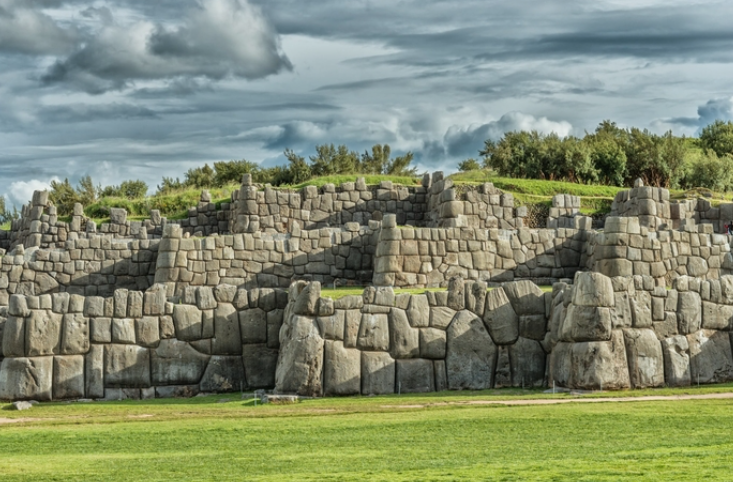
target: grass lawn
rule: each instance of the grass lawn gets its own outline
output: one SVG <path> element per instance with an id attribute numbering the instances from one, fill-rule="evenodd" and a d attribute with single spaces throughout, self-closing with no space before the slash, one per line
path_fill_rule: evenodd
<path id="1" fill-rule="evenodd" d="M 457 392 L 416 396 L 364 397 L 312 400 L 293 405 L 254 405 L 252 400 L 243 401 L 235 394 L 179 400 L 41 404 L 26 412 L 0 411 L 0 418 L 33 417 L 22 423 L 0 425 L 0 472 L 3 482 L 37 480 L 177 480 L 379 480 L 390 481 L 427 480 L 728 480 L 733 459 L 733 400 L 648 401 L 608 403 L 516 406 L 474 405 L 465 402 L 501 398 L 560 398 L 569 396 L 517 390 L 494 390 L 482 392 Z M 654 394 L 706 393 L 733 390 L 730 386 L 680 390 L 658 390 Z M 652 391 L 610 393 L 614 396 L 645 395 Z"/>

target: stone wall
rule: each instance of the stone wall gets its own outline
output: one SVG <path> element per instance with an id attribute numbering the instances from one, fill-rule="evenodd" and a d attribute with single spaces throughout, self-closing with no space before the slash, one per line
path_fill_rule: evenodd
<path id="1" fill-rule="evenodd" d="M 66 292 L 83 295 L 110 296 L 116 288 L 144 290 L 153 284 L 159 240 L 141 240 L 119 239 L 100 235 L 92 237 L 65 241 L 63 248 L 28 248 L 18 245 L 0 260 L 0 305 L 6 305 L 10 294 L 38 295 L 57 292 Z"/>
<path id="2" fill-rule="evenodd" d="M 242 290 L 232 286 L 221 285 L 213 289 L 206 287 L 186 289 L 181 298 L 167 301 L 164 287 L 156 286 L 146 292 L 117 290 L 112 297 L 88 297 L 59 293 L 36 296 L 13 295 L 10 299 L 6 318 L 0 317 L 1 350 L 3 357 L 0 366 L 0 399 L 30 399 L 39 400 L 89 398 L 111 399 L 192 396 L 199 392 L 221 392 L 273 387 L 279 342 L 278 335 L 287 299 L 286 291 L 267 289 Z"/>
<path id="3" fill-rule="evenodd" d="M 597 273 L 579 273 L 573 287 L 568 287 L 553 302 L 554 309 L 550 324 L 550 343 L 552 347 L 551 380 L 563 387 L 587 389 L 617 389 L 691 385 L 733 381 L 733 355 L 731 351 L 731 331 L 733 327 L 733 276 L 724 276 L 717 280 L 703 280 L 686 276 L 677 278 L 671 290 L 655 286 L 652 278 L 639 276 L 619 278 L 609 278 Z"/>
<path id="4" fill-rule="evenodd" d="M 550 298 L 530 281 L 515 282 L 488 292 L 485 284 L 454 280 L 449 290 L 418 295 L 397 294 L 389 287 L 368 288 L 362 297 L 350 296 L 335 300 L 320 297 L 320 284 L 299 282 L 290 287 L 289 301 L 280 335 L 281 346 L 276 375 L 276 392 L 315 396 L 391 394 L 500 387 L 540 387 L 546 385 L 547 312 Z"/>
<path id="5" fill-rule="evenodd" d="M 269 233 L 288 233 L 295 224 L 306 230 L 340 226 L 353 222 L 366 226 L 370 220 L 381 220 L 383 215 L 388 213 L 395 214 L 402 224 L 415 225 L 424 224 L 427 201 L 427 189 L 422 186 L 403 186 L 395 185 L 390 181 L 383 181 L 378 185 L 367 185 L 362 177 L 355 182 L 346 182 L 339 186 L 327 184 L 319 188 L 315 186 L 307 186 L 297 192 L 275 189 L 268 187 L 261 189 L 252 183 L 250 175 L 245 175 L 241 189 L 232 196 L 234 210 L 230 231 L 234 233 L 263 231 Z"/>
<path id="6" fill-rule="evenodd" d="M 639 275 L 652 276 L 659 286 L 668 286 L 675 277 L 689 275 L 705 279 L 715 279 L 724 274 L 730 274 L 733 267 L 733 258 L 730 247 L 733 236 L 712 233 L 714 227 L 710 224 L 695 225 L 693 221 L 688 223 L 684 231 L 666 230 L 656 231 L 641 225 L 641 217 L 607 217 L 604 231 L 596 233 L 591 237 L 588 251 L 592 258 L 593 270 L 611 277 Z"/>
<path id="7" fill-rule="evenodd" d="M 572 278 L 576 271 L 587 266 L 586 246 L 590 231 L 567 229 L 529 229 L 509 230 L 474 228 L 453 228 L 449 229 L 423 228 L 406 229 L 397 227 L 394 217 L 387 216 L 383 222 L 376 253 L 374 284 L 407 287 L 429 287 L 446 286 L 450 277 L 459 276 L 464 279 L 500 283 L 525 278 L 534 280 L 541 284 L 549 284 L 563 278 Z"/>
<path id="8" fill-rule="evenodd" d="M 185 237 L 177 225 L 166 226 L 157 261 L 155 282 L 168 284 L 171 295 L 188 286 L 215 286 L 222 282 L 242 287 L 288 287 L 294 279 L 305 278 L 319 281 L 327 285 L 356 283 L 367 284 L 372 280 L 372 261 L 378 236 L 378 224 L 365 227 L 355 223 L 347 223 L 344 228 L 325 228 L 307 231 L 294 226 L 289 234 L 270 234 L 259 232 L 198 238 Z"/>

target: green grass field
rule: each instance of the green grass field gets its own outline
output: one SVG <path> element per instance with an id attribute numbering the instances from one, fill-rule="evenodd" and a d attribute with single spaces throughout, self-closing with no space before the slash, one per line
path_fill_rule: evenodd
<path id="1" fill-rule="evenodd" d="M 502 398 L 566 398 L 570 395 L 553 395 L 517 390 L 496 390 L 481 392 L 461 392 L 424 395 L 309 400 L 293 405 L 257 405 L 234 394 L 177 400 L 42 404 L 27 412 L 0 411 L 0 418 L 31 418 L 23 422 L 0 424 L 0 472 L 3 482 L 53 480 L 117 481 L 128 480 L 225 480 L 442 481 L 465 480 L 649 480 L 730 480 L 733 457 L 733 400 L 652 401 L 518 406 L 479 405 L 475 402 Z M 731 385 L 698 389 L 652 391 L 656 394 L 731 392 Z M 601 394 L 605 396 L 646 395 L 652 390 Z"/>

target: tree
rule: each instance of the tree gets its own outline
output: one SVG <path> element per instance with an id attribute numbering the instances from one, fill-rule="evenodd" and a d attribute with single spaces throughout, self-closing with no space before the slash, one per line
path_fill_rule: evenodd
<path id="1" fill-rule="evenodd" d="M 326 145 L 316 145 L 316 156 L 310 156 L 310 167 L 313 176 L 322 176 L 338 174 L 347 174 L 356 172 L 359 162 L 359 155 L 353 151 L 349 151 L 345 145 L 334 146 L 334 144 Z"/>
<path id="2" fill-rule="evenodd" d="M 73 207 L 75 203 L 79 202 L 79 195 L 69 182 L 68 177 L 62 182 L 53 180 L 51 183 L 51 189 L 49 193 L 49 198 L 57 208 L 58 215 L 65 216 L 69 215 L 73 213 Z"/>
<path id="3" fill-rule="evenodd" d="M 733 154 L 733 122 L 729 121 L 725 122 L 721 120 L 716 120 L 715 122 L 703 128 L 700 135 L 699 140 L 700 146 L 704 149 L 708 149 L 713 150 L 720 158 L 726 154 Z"/>
<path id="4" fill-rule="evenodd" d="M 284 152 L 285 157 L 288 159 L 289 165 L 288 169 L 290 177 L 288 182 L 294 184 L 298 184 L 306 181 L 311 178 L 311 170 L 304 157 L 298 155 L 290 149 L 286 149 Z"/>
<path id="5" fill-rule="evenodd" d="M 459 171 L 465 172 L 468 171 L 477 170 L 481 169 L 481 167 L 476 159 L 470 158 L 463 161 L 459 162 L 458 167 Z"/>
<path id="6" fill-rule="evenodd" d="M 184 175 L 184 185 L 186 186 L 200 188 L 205 188 L 214 186 L 214 171 L 207 163 L 203 167 L 193 168 L 189 169 Z"/>
<path id="7" fill-rule="evenodd" d="M 213 185 L 219 187 L 223 186 L 230 183 L 240 183 L 244 174 L 252 174 L 255 179 L 257 178 L 261 171 L 256 163 L 242 159 L 242 160 L 223 162 L 214 162 L 214 172 Z"/>

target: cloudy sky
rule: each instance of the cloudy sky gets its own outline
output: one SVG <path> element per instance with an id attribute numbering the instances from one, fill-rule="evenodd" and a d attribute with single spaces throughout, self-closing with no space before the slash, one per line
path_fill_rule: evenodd
<path id="1" fill-rule="evenodd" d="M 498 138 L 507 130 L 526 129 L 581 135 L 606 118 L 619 124 L 692 135 L 716 118 L 733 119 L 733 28 L 733 2 L 705 0 L 351 0 L 105 0 L 0 0 L 0 192 L 12 203 L 27 202 L 33 189 L 47 186 L 51 179 L 68 177 L 73 183 L 87 173 L 99 184 L 117 184 L 126 179 L 144 179 L 153 189 L 163 175 L 175 177 L 204 162 L 245 158 L 269 166 L 284 163 L 282 152 L 287 147 L 308 156 L 317 143 L 342 143 L 361 151 L 376 143 L 389 143 L 396 152 L 414 151 L 420 169 L 454 171 L 457 161 L 476 155 L 486 138 Z"/>

